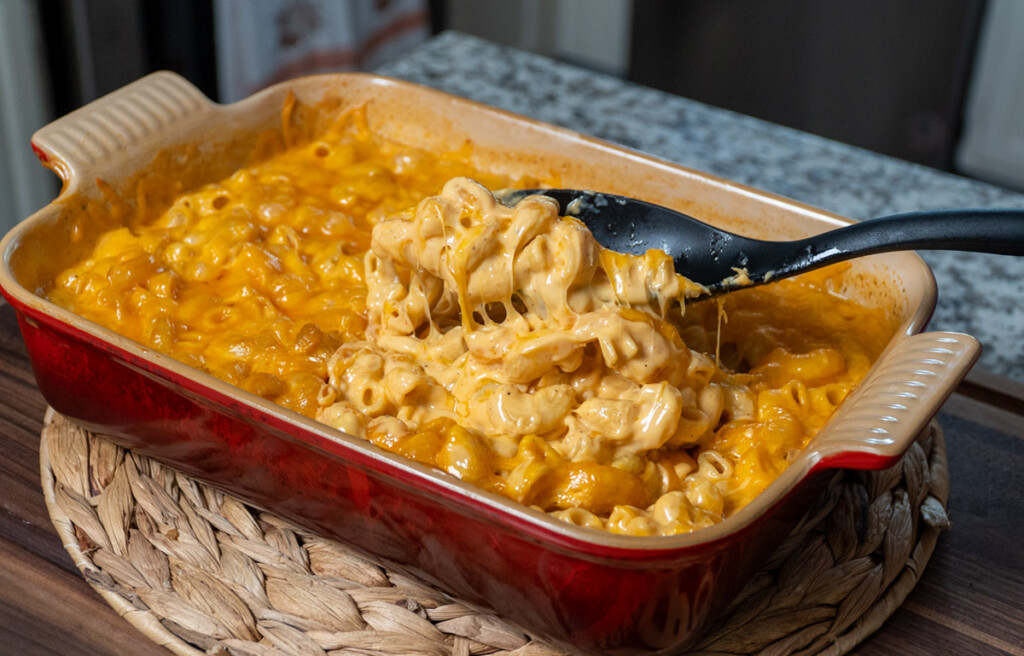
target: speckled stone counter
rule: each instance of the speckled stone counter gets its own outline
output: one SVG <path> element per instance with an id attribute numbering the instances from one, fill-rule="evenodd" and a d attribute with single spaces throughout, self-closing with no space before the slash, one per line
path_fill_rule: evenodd
<path id="1" fill-rule="evenodd" d="M 568 128 L 795 199 L 857 220 L 919 209 L 963 207 L 1024 207 L 1024 195 L 870 152 L 654 90 L 449 31 L 378 71 Z M 1024 382 L 1024 258 L 968 253 L 930 252 L 921 254 L 935 271 L 941 298 L 929 328 L 965 332 L 980 338 L 985 347 L 979 366 Z"/>

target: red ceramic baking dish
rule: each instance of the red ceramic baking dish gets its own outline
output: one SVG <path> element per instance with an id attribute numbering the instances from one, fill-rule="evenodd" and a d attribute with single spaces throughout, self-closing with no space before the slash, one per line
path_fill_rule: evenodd
<path id="1" fill-rule="evenodd" d="M 557 177 L 563 186 L 622 193 L 667 205 L 737 231 L 764 238 L 793 238 L 844 224 L 845 220 L 813 208 L 560 129 L 411 84 L 373 76 L 346 74 L 305 78 L 276 86 L 232 106 L 214 105 L 180 77 L 165 72 L 142 79 L 43 128 L 32 138 L 34 151 L 65 181 L 60 197 L 13 229 L 2 241 L 1 291 L 16 310 L 40 390 L 55 410 L 127 446 L 292 519 L 417 570 L 430 581 L 468 601 L 485 606 L 570 649 L 594 653 L 665 653 L 679 650 L 733 596 L 807 507 L 832 468 L 883 468 L 897 461 L 977 357 L 978 342 L 965 334 L 921 333 L 935 302 L 935 282 L 923 261 L 911 252 L 860 259 L 841 276 L 840 292 L 867 305 L 884 308 L 894 327 L 890 344 L 862 383 L 810 445 L 763 494 L 724 523 L 675 538 L 621 536 L 572 526 L 346 435 L 238 389 L 58 308 L 37 293 L 46 281 L 83 255 L 97 232 L 112 225 L 97 179 L 129 199 L 138 176 L 157 166 L 171 172 L 187 188 L 222 178 L 243 164 L 262 133 L 280 126 L 281 107 L 289 91 L 298 98 L 302 128 L 314 132 L 347 106 L 364 105 L 370 127 L 394 139 L 439 152 L 455 150 L 471 140 L 475 165 L 505 173 Z"/>

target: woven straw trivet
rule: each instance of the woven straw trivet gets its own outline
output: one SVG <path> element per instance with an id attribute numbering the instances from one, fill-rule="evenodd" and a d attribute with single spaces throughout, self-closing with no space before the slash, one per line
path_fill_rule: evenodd
<path id="1" fill-rule="evenodd" d="M 562 653 L 494 616 L 463 604 L 421 582 L 394 565 L 308 531 L 91 434 L 51 410 L 47 413 L 40 450 L 43 487 L 51 518 L 67 550 L 86 579 L 118 613 L 153 640 L 181 656 L 224 654 L 234 656 L 329 656 L 514 654 L 518 656 L 551 656 Z M 945 508 L 948 486 L 944 440 L 940 429 L 932 424 L 895 467 L 881 472 L 838 472 L 818 502 L 699 643 L 693 654 L 844 654 L 877 629 L 901 603 L 922 573 L 940 532 L 949 526 Z"/>

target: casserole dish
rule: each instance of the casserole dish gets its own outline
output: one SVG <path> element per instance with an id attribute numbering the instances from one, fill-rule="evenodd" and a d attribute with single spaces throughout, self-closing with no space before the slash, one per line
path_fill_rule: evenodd
<path id="1" fill-rule="evenodd" d="M 290 92 L 299 100 L 293 129 L 314 135 L 346 107 L 363 106 L 370 128 L 390 138 L 436 152 L 456 151 L 471 143 L 471 159 L 478 168 L 559 180 L 562 186 L 600 189 L 664 204 L 738 232 L 764 238 L 794 238 L 845 223 L 840 217 L 552 127 L 413 85 L 374 76 L 351 74 L 310 77 L 275 86 L 233 106 L 213 105 L 180 77 L 164 73 L 150 76 L 49 125 L 33 137 L 33 149 L 65 182 L 60 197 L 4 237 L 0 288 L 16 310 L 40 390 L 57 411 L 123 444 L 306 525 L 413 568 L 432 582 L 467 601 L 491 607 L 513 621 L 571 649 L 607 653 L 671 652 L 682 648 L 733 595 L 796 521 L 834 467 L 883 468 L 897 461 L 978 355 L 976 339 L 951 333 L 920 333 L 935 303 L 935 283 L 922 260 L 910 253 L 860 259 L 840 275 L 838 293 L 885 311 L 894 330 L 891 341 L 865 379 L 815 439 L 761 496 L 719 525 L 675 537 L 636 537 L 601 533 L 569 525 L 348 436 L 193 369 L 61 309 L 36 293 L 59 271 L 84 256 L 101 232 L 131 219 L 104 195 L 106 187 L 129 199 L 144 174 L 158 170 L 185 190 L 222 178 L 244 164 L 267 133 L 280 127 L 280 110 Z"/>

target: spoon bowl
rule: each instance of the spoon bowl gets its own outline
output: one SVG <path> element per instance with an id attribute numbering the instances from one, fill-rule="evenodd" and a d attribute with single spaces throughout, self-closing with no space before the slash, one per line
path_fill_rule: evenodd
<path id="1" fill-rule="evenodd" d="M 562 214 L 581 220 L 604 248 L 628 254 L 640 255 L 651 249 L 662 250 L 673 258 L 677 272 L 704 287 L 699 297 L 713 296 L 791 276 L 841 261 L 876 253 L 906 250 L 959 250 L 1011 255 L 1024 255 L 1024 209 L 963 209 L 910 212 L 868 220 L 795 241 L 767 241 L 741 236 L 715 227 L 683 213 L 637 199 L 605 193 L 567 189 L 534 189 L 509 192 L 502 196 L 503 202 L 512 205 L 530 195 L 544 195 L 558 202 Z"/>

